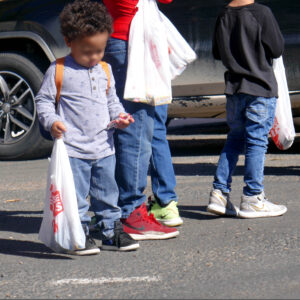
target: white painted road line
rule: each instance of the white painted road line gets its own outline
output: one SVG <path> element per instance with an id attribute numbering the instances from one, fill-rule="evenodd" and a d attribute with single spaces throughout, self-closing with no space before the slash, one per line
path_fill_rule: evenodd
<path id="1" fill-rule="evenodd" d="M 158 276 L 149 277 L 151 276 L 145 276 L 143 277 L 130 277 L 124 278 L 120 277 L 104 278 L 106 277 L 92 279 L 86 278 L 63 279 L 61 280 L 51 281 L 50 284 L 54 286 L 69 285 L 67 284 L 76 285 L 86 285 L 90 284 L 94 285 L 98 285 L 110 283 L 120 283 L 141 282 L 158 282 L 162 279 Z"/>

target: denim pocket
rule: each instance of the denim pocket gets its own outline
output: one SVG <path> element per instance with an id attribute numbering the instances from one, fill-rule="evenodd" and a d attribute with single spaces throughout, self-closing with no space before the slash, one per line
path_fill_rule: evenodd
<path id="1" fill-rule="evenodd" d="M 258 98 L 257 98 L 247 107 L 246 112 L 246 118 L 256 123 L 260 123 L 266 121 L 268 118 L 268 105 L 267 101 L 269 101 L 265 98 L 260 97 Z"/>

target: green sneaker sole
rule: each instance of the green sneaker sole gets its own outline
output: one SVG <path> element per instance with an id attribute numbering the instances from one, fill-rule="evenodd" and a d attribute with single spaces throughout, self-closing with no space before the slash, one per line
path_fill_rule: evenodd
<path id="1" fill-rule="evenodd" d="M 170 227 L 174 227 L 179 226 L 183 224 L 183 220 L 179 217 L 178 218 L 166 220 L 167 219 L 157 219 L 157 221 L 158 221 L 164 225 Z"/>

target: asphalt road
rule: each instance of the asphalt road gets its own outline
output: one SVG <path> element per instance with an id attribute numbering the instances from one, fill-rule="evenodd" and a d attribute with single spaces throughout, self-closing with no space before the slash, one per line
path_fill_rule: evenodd
<path id="1" fill-rule="evenodd" d="M 296 298 L 300 298 L 300 198 L 300 143 L 299 139 L 290 151 L 284 153 L 273 150 L 267 155 L 265 173 L 265 190 L 271 200 L 287 205 L 289 211 L 282 217 L 265 219 L 247 220 L 217 217 L 205 211 L 219 152 L 224 141 L 222 136 L 209 139 L 197 136 L 187 137 L 170 136 L 174 164 L 178 184 L 176 189 L 179 197 L 179 208 L 185 224 L 180 227 L 180 237 L 167 241 L 143 241 L 138 251 L 129 253 L 101 252 L 99 256 L 79 257 L 52 253 L 38 239 L 38 233 L 41 222 L 46 181 L 47 159 L 31 161 L 7 162 L 0 162 L 0 298 L 145 298 L 171 298 L 175 299 L 194 298 Z M 234 178 L 232 200 L 235 204 L 239 204 L 243 178 L 243 158 L 240 159 Z M 151 194 L 151 188 L 147 188 L 147 195 Z"/>

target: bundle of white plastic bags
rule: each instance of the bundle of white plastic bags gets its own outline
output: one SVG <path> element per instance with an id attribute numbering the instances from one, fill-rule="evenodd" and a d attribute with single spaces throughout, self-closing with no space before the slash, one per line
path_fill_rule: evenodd
<path id="1" fill-rule="evenodd" d="M 278 59 L 274 59 L 273 64 L 273 68 L 275 76 L 277 81 L 278 87 L 278 97 L 275 116 L 274 124 L 270 132 L 273 140 L 277 147 L 281 150 L 285 150 L 291 147 L 293 143 L 295 136 L 295 131 L 291 107 L 291 103 L 290 99 L 288 86 L 286 76 L 285 69 L 282 56 Z"/>
<path id="2" fill-rule="evenodd" d="M 159 11 L 156 0 L 140 0 L 138 6 L 138 10 L 132 21 L 130 29 L 128 51 L 128 63 L 127 76 L 124 95 L 124 99 L 133 101 L 146 103 L 152 105 L 159 105 L 171 103 L 172 99 L 172 95 L 171 80 L 182 73 L 185 69 L 187 65 L 196 59 L 196 54 L 170 21 Z"/>
<path id="3" fill-rule="evenodd" d="M 47 246 L 56 252 L 75 251 L 73 250 L 85 249 L 85 234 L 82 227 L 79 216 L 75 187 L 71 167 L 65 145 L 62 139 L 56 139 L 54 145 L 48 170 L 47 185 L 46 195 L 44 205 L 44 213 L 42 222 L 39 233 L 39 239 Z"/>

